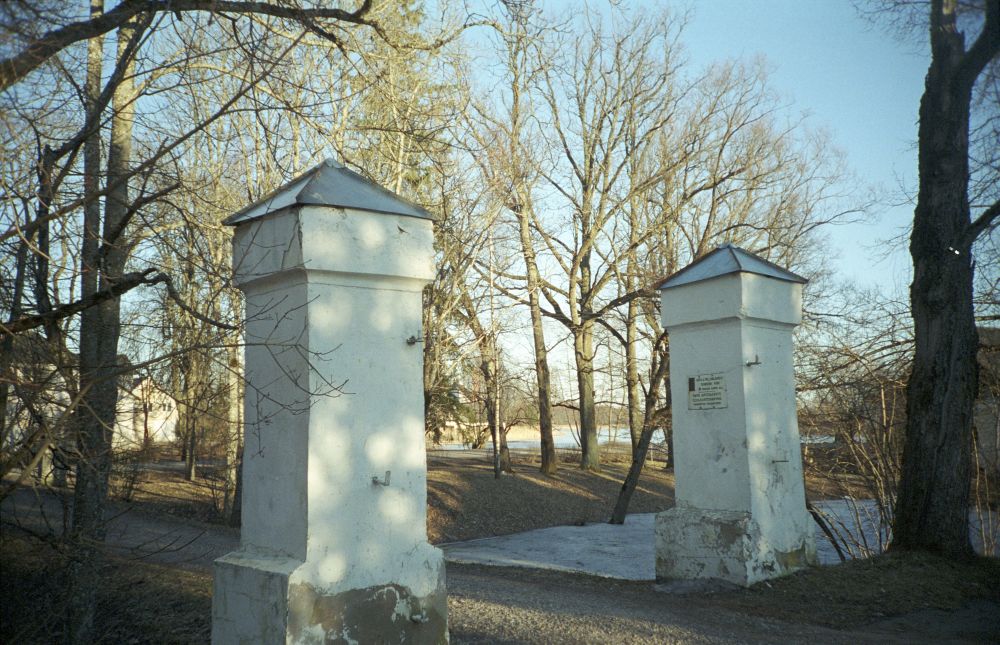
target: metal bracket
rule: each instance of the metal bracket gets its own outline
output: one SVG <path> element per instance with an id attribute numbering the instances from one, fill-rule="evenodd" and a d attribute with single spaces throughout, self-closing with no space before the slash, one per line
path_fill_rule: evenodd
<path id="1" fill-rule="evenodd" d="M 414 335 L 411 335 L 410 337 L 406 339 L 406 343 L 411 346 L 417 343 L 424 342 L 424 338 L 419 338 Z"/>
<path id="2" fill-rule="evenodd" d="M 748 367 L 751 367 L 756 366 L 761 364 L 761 360 L 760 362 L 759 357 L 756 353 L 753 361 L 748 361 L 744 364 Z"/>
<path id="3" fill-rule="evenodd" d="M 372 485 L 377 486 L 383 486 L 388 487 L 390 484 L 391 471 L 387 470 L 384 475 L 384 479 L 380 479 L 378 475 L 372 475 L 371 479 Z"/>

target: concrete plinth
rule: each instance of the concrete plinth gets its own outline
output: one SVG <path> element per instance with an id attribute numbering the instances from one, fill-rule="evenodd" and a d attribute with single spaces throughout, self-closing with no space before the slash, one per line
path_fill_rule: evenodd
<path id="1" fill-rule="evenodd" d="M 716 250 L 662 284 L 662 317 L 670 339 L 670 369 L 674 439 L 676 507 L 656 516 L 656 572 L 659 579 L 716 578 L 743 585 L 788 573 L 815 561 L 814 527 L 806 509 L 797 423 L 792 354 L 792 331 L 801 319 L 801 278 L 730 245 Z"/>
<path id="2" fill-rule="evenodd" d="M 314 579 L 310 567 L 298 560 L 242 551 L 229 554 L 216 561 L 214 571 L 213 642 L 252 643 L 402 643 L 435 644 L 447 641 L 447 599 L 442 558 L 439 549 L 426 548 L 421 566 L 412 560 L 406 564 L 411 571 L 406 584 L 384 582 L 358 588 L 356 579 Z"/>
<path id="3" fill-rule="evenodd" d="M 422 287 L 434 277 L 432 224 L 427 213 L 397 198 L 338 165 L 328 162 L 303 175 L 289 186 L 228 220 L 237 226 L 234 237 L 235 282 L 246 295 L 246 373 L 243 517 L 240 549 L 215 561 L 212 638 L 214 643 L 440 643 L 448 641 L 444 562 L 441 552 L 427 543 L 421 327 Z"/>
<path id="4" fill-rule="evenodd" d="M 655 525 L 657 579 L 720 579 L 747 587 L 758 581 L 786 574 L 815 562 L 815 546 L 813 540 L 803 535 L 801 542 L 789 549 L 788 544 L 776 545 L 770 543 L 768 533 L 746 512 L 675 507 L 657 515 Z"/>

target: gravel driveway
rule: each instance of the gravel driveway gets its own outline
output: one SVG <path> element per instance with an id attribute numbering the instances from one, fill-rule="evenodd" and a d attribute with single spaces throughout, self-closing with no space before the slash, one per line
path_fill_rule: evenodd
<path id="1" fill-rule="evenodd" d="M 954 631 L 914 633 L 911 625 L 866 626 L 863 632 L 841 631 L 744 615 L 713 606 L 711 594 L 677 595 L 655 591 L 651 583 L 619 581 L 583 575 L 539 570 L 516 569 L 449 563 L 447 569 L 451 636 L 452 644 L 477 643 L 590 643 L 603 645 L 613 643 L 844 643 L 929 643 L 954 642 Z M 950 630 L 953 626 L 941 623 L 943 629 Z"/>

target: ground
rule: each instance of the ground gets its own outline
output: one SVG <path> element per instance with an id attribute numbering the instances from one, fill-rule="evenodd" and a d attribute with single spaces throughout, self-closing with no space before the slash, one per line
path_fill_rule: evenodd
<path id="1" fill-rule="evenodd" d="M 904 554 L 841 566 L 818 568 L 745 590 L 677 594 L 658 592 L 653 585 L 556 572 L 451 564 L 447 566 L 452 643 L 662 642 L 1000 642 L 1000 562 L 983 559 L 954 563 L 919 554 Z M 236 543 L 235 531 L 219 526 L 213 509 L 211 480 L 184 483 L 179 470 L 167 462 L 142 474 L 130 504 L 118 503 L 116 511 L 129 511 L 112 525 L 111 539 L 127 543 L 109 559 L 101 593 L 101 620 L 105 643 L 207 643 L 210 627 L 211 559 Z M 432 542 L 440 543 L 543 527 L 608 519 L 626 464 L 609 464 L 602 474 L 587 474 L 567 464 L 554 479 L 542 477 L 530 463 L 496 481 L 487 461 L 433 456 L 428 473 L 428 532 Z M 41 643 L 59 640 L 57 591 L 66 556 L 54 541 L 32 538 L 14 525 L 7 499 L 0 548 L 0 642 Z M 654 466 L 648 469 L 633 500 L 632 512 L 654 512 L 672 505 L 672 475 Z M 39 533 L 46 527 L 20 515 L 16 522 Z M 58 497 L 46 497 L 49 518 L 59 513 Z M 811 482 L 810 496 L 823 496 L 823 489 Z M 141 550 L 149 557 L 136 560 Z"/>

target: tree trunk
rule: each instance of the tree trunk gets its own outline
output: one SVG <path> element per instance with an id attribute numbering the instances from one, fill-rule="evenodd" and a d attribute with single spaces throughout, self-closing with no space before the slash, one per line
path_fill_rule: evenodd
<path id="1" fill-rule="evenodd" d="M 518 222 L 522 253 L 526 266 L 529 308 L 531 319 L 538 401 L 541 461 L 540 471 L 550 476 L 556 473 L 558 466 L 558 459 L 554 444 L 551 408 L 551 381 L 544 335 L 543 322 L 539 296 L 540 280 L 535 253 L 531 240 L 530 228 L 525 206 L 514 209 Z"/>
<path id="2" fill-rule="evenodd" d="M 79 459 L 77 463 L 71 536 L 74 550 L 73 564 L 69 568 L 68 641 L 75 643 L 94 642 L 95 590 L 98 586 L 101 557 L 100 546 L 105 536 L 105 510 L 111 461 L 111 434 L 115 419 L 118 395 L 118 344 L 120 332 L 120 299 L 112 298 L 84 311 L 80 321 L 80 380 L 81 402 L 76 412 Z M 98 282 L 99 289 L 110 288 L 123 274 L 128 252 L 122 233 L 129 216 L 129 190 L 127 180 L 130 165 L 134 106 L 131 102 L 133 90 L 131 79 L 134 66 L 130 61 L 122 81 L 115 90 L 112 102 L 113 110 L 107 168 L 107 181 L 110 188 L 106 196 L 103 235 L 106 251 Z M 129 23 L 118 31 L 118 52 L 121 57 L 135 30 L 135 23 Z"/>
<path id="3" fill-rule="evenodd" d="M 495 478 L 499 478 L 502 471 L 500 451 L 500 433 L 497 401 L 498 389 L 496 381 L 494 347 L 492 339 L 483 334 L 479 336 L 480 358 L 480 370 L 483 377 L 485 397 L 484 404 L 493 450 L 493 465 Z M 483 331 L 476 321 L 474 331 L 478 333 Z M 475 314 L 470 309 L 469 314 Z"/>
<path id="4" fill-rule="evenodd" d="M 625 519 L 632 495 L 638 483 L 647 455 L 654 428 L 651 424 L 641 430 L 639 440 L 633 452 L 633 459 L 628 473 L 624 481 L 611 516 L 609 523 L 614 524 L 623 524 Z"/>
<path id="5" fill-rule="evenodd" d="M 14 339 L 14 334 L 5 334 L 0 342 L 0 445 L 8 446 L 7 405 L 11 384 L 15 382 L 13 376 L 10 372 L 11 368 Z M 26 272 L 28 241 L 18 243 L 15 262 L 15 272 L 12 298 L 10 304 L 10 311 L 8 322 L 14 321 L 21 315 L 22 301 L 26 276 Z"/>
<path id="6" fill-rule="evenodd" d="M 663 432 L 667 453 L 667 457 L 665 461 L 664 470 L 671 470 L 674 466 L 674 450 L 673 431 L 672 426 L 663 428 Z"/>
<path id="7" fill-rule="evenodd" d="M 151 440 L 149 430 L 149 406 L 150 404 L 148 398 L 151 394 L 141 390 L 141 394 L 143 437 L 142 448 L 144 451 L 149 449 Z"/>
<path id="8" fill-rule="evenodd" d="M 499 435 L 499 467 L 501 472 L 505 472 L 513 474 L 514 471 L 511 457 L 507 441 L 507 429 L 501 427 L 498 429 Z"/>
<path id="9" fill-rule="evenodd" d="M 234 488 L 232 510 L 228 518 L 228 522 L 230 526 L 237 527 L 241 527 L 242 509 L 243 473 L 242 468 L 243 462 L 244 446 L 241 444 L 239 452 L 237 456 L 235 490 Z"/>
<path id="10" fill-rule="evenodd" d="M 494 398 L 491 387 L 487 383 L 486 388 L 487 392 L 484 403 L 486 410 L 487 419 L 493 450 L 493 462 L 494 478 L 499 479 L 501 475 L 500 449 L 499 442 L 499 433 L 497 425 L 497 418 Z"/>
<path id="11" fill-rule="evenodd" d="M 581 469 L 600 472 L 600 447 L 598 441 L 594 392 L 592 323 L 586 321 L 574 334 L 574 352 L 576 361 L 579 399 L 581 454 Z"/>
<path id="12" fill-rule="evenodd" d="M 910 293 L 915 342 L 914 361 L 908 387 L 906 432 L 891 549 L 925 549 L 958 558 L 971 553 L 968 518 L 969 508 L 973 406 L 977 390 L 977 338 L 972 300 L 974 267 L 971 250 L 978 231 L 973 229 L 968 198 L 969 166 L 969 125 L 972 90 L 979 73 L 1000 50 L 1000 2 L 987 2 L 986 23 L 975 45 L 967 52 L 956 20 L 956 0 L 937 0 L 931 6 L 931 59 L 919 112 L 918 146 L 920 182 L 910 246 L 915 271 Z M 989 221 L 979 223 L 984 229 Z"/>
<path id="13" fill-rule="evenodd" d="M 614 507 L 609 523 L 614 524 L 623 524 L 632 495 L 638 483 L 648 452 L 649 445 L 654 431 L 656 418 L 659 386 L 664 383 L 669 369 L 669 360 L 665 351 L 661 353 L 656 361 L 657 348 L 662 346 L 666 336 L 661 335 L 653 345 L 654 359 L 651 364 L 650 383 L 647 394 L 644 398 L 644 411 L 642 419 L 642 429 L 638 443 L 633 453 L 633 460 Z"/>
<path id="14" fill-rule="evenodd" d="M 558 469 L 558 459 L 554 441 L 551 405 L 551 381 L 542 326 L 541 314 L 536 295 L 535 303 L 532 307 L 532 325 L 535 347 L 535 358 L 539 419 L 541 460 L 540 471 L 547 475 L 554 475 Z"/>
<path id="15" fill-rule="evenodd" d="M 223 516 L 230 522 L 234 513 L 236 492 L 242 440 L 242 425 L 243 400 L 241 388 L 242 374 L 239 346 L 235 346 L 228 349 L 229 359 L 228 379 L 229 383 L 228 419 L 225 452 L 226 462 L 224 480 Z"/>
<path id="16" fill-rule="evenodd" d="M 195 420 L 197 418 L 193 415 L 188 415 L 189 425 L 187 436 L 187 452 L 185 464 L 186 468 L 186 477 L 187 481 L 194 481 L 197 476 L 196 454 L 197 442 L 197 436 Z"/>
<path id="17" fill-rule="evenodd" d="M 640 388 L 637 351 L 638 343 L 638 303 L 633 299 L 628 302 L 626 325 L 626 365 L 625 374 L 627 398 L 629 430 L 633 457 L 636 457 L 644 428 L 643 424 L 644 412 L 641 407 L 642 398 Z"/>

